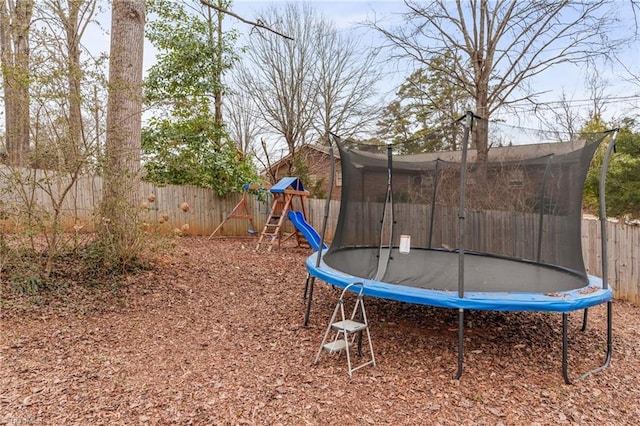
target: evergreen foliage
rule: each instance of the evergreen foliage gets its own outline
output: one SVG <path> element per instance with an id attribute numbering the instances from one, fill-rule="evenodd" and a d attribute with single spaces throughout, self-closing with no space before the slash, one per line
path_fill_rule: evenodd
<path id="1" fill-rule="evenodd" d="M 624 118 L 616 139 L 616 150 L 611 158 L 607 172 L 606 183 L 606 210 L 607 216 L 635 220 L 640 219 L 640 127 L 636 120 L 629 118 Z M 585 208 L 595 214 L 599 214 L 598 199 L 599 195 L 600 171 L 606 146 L 602 146 L 595 158 L 590 169 L 585 187 L 584 202 Z M 607 128 L 597 116 L 586 125 L 584 131 L 597 131 Z"/>
<path id="2" fill-rule="evenodd" d="M 159 184 L 189 185 L 212 188 L 221 196 L 227 193 L 241 190 L 244 183 L 255 181 L 256 171 L 251 158 L 243 155 L 225 133 L 215 126 L 214 119 L 204 104 L 202 114 L 182 118 L 154 119 L 143 131 L 143 148 L 147 180 Z"/>
<path id="3" fill-rule="evenodd" d="M 382 119 L 378 123 L 378 136 L 383 139 L 395 143 L 402 144 L 406 151 L 401 154 L 449 150 L 456 150 L 458 146 L 458 138 L 461 132 L 454 122 L 465 111 L 465 107 L 470 101 L 470 96 L 453 82 L 449 74 L 445 71 L 456 64 L 449 55 L 433 57 L 426 67 L 419 69 L 412 73 L 400 87 L 397 93 L 397 98 L 385 108 Z"/>
<path id="4" fill-rule="evenodd" d="M 150 68 L 145 84 L 145 101 L 157 111 L 157 116 L 150 120 L 143 130 L 143 158 L 146 171 L 145 179 L 157 184 L 189 185 L 212 188 L 220 195 L 241 190 L 242 184 L 255 180 L 256 172 L 251 158 L 242 154 L 230 138 L 222 121 L 218 119 L 220 104 L 214 113 L 212 106 L 215 100 L 219 101 L 224 90 L 221 78 L 224 72 L 230 69 L 237 60 L 233 45 L 237 37 L 236 32 L 225 32 L 220 39 L 219 24 L 221 20 L 208 8 L 199 5 L 191 6 L 167 0 L 151 0 L 148 5 L 151 16 L 155 18 L 148 23 L 147 37 L 159 51 L 156 64 Z M 223 1 L 221 6 L 228 7 L 228 2 Z"/>

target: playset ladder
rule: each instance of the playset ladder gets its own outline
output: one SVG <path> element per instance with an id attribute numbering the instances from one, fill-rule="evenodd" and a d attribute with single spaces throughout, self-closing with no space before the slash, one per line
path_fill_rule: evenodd
<path id="1" fill-rule="evenodd" d="M 335 353 L 346 352 L 347 363 L 349 376 L 351 376 L 352 372 L 371 364 L 375 366 L 375 358 L 363 300 L 364 283 L 359 282 L 354 282 L 345 287 L 337 303 L 314 361 L 314 365 L 317 363 L 322 352 Z M 350 348 L 358 336 L 358 350 L 361 356 L 362 340 L 365 333 L 369 349 L 369 359 L 356 367 L 352 367 L 350 352 Z M 349 319 L 345 315 L 344 300 L 346 292 L 350 289 L 359 286 L 360 288 L 353 310 Z M 334 335 L 332 339 L 328 337 L 332 331 Z M 339 313 L 339 321 L 336 320 Z"/>
<path id="2" fill-rule="evenodd" d="M 271 251 L 273 244 L 278 243 L 279 245 L 282 234 L 281 228 L 287 217 L 286 215 L 291 205 L 292 197 L 283 194 L 281 195 L 276 195 L 270 214 L 265 223 L 264 227 L 255 250 L 259 249 L 261 244 L 269 244 L 268 251 Z"/>
<path id="3" fill-rule="evenodd" d="M 302 235 L 297 232 L 294 232 L 283 238 L 283 231 L 282 226 L 288 219 L 288 212 L 296 210 L 297 207 L 293 201 L 298 200 L 300 212 L 306 220 L 305 201 L 310 192 L 303 189 L 302 183 L 298 178 L 292 177 L 284 177 L 271 187 L 270 191 L 274 198 L 273 206 L 259 239 L 256 249 L 257 250 L 264 244 L 268 244 L 268 249 L 270 252 L 274 244 L 279 245 L 290 238 L 296 237 L 296 241 L 299 245 L 303 240 L 306 241 Z"/>

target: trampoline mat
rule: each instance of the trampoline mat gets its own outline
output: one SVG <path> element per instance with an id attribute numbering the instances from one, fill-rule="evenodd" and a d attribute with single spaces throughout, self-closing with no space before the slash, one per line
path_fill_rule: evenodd
<path id="1" fill-rule="evenodd" d="M 464 290 L 470 292 L 515 292 L 552 293 L 572 290 L 581 288 L 588 284 L 588 278 L 566 270 L 547 265 L 469 253 L 464 254 Z M 455 252 L 412 248 L 410 253 L 404 254 L 393 248 L 386 271 L 381 281 L 391 284 L 398 284 L 418 288 L 456 292 L 458 288 L 459 255 Z M 377 274 L 379 249 L 375 248 L 360 247 L 333 250 L 325 254 L 324 262 L 335 270 L 364 279 L 371 279 Z"/>

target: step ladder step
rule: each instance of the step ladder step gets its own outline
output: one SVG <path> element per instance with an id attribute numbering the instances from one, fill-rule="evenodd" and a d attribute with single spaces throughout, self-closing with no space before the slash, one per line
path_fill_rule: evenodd
<path id="1" fill-rule="evenodd" d="M 347 345 L 344 339 L 341 339 L 325 344 L 322 346 L 323 350 L 324 350 L 329 353 L 336 353 L 341 351 L 345 349 Z"/>
<path id="2" fill-rule="evenodd" d="M 348 333 L 352 333 L 357 332 L 363 330 L 367 328 L 366 324 L 347 319 L 348 320 L 339 321 L 332 324 L 332 329 L 339 331 L 342 331 Z"/>

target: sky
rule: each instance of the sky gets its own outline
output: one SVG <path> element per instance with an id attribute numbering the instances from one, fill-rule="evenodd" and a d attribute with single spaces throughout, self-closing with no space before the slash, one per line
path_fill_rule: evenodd
<path id="1" fill-rule="evenodd" d="M 334 21 L 337 27 L 343 31 L 352 31 L 365 37 L 380 37 L 371 31 L 363 32 L 362 23 L 375 17 L 390 25 L 400 22 L 400 14 L 407 9 L 402 0 L 391 1 L 387 0 L 372 1 L 368 0 L 324 1 L 315 0 L 309 2 L 327 18 Z M 567 64 L 555 67 L 530 82 L 535 91 L 544 93 L 539 97 L 541 101 L 552 102 L 560 100 L 563 94 L 569 99 L 576 110 L 586 110 L 590 105 L 590 93 L 586 88 L 586 72 L 576 65 Z M 605 118 L 613 120 L 621 116 L 636 115 L 640 113 L 640 82 L 630 83 L 619 65 L 600 65 L 597 72 L 608 84 L 607 94 L 616 100 L 605 108 Z M 272 4 L 285 3 L 285 1 L 261 0 L 263 1 L 235 0 L 232 6 L 233 11 L 248 19 L 253 19 L 259 15 L 259 11 Z M 387 75 L 388 81 L 382 82 L 380 88 L 389 92 L 386 98 L 390 99 L 399 85 L 412 70 L 401 67 L 400 71 L 391 68 Z M 640 74 L 640 58 L 637 45 L 619 52 L 626 66 Z M 626 31 L 635 25 L 632 14 L 624 9 L 630 3 L 620 0 L 618 8 L 622 21 L 619 26 Z M 523 117 L 504 116 L 495 118 L 516 122 L 524 126 L 536 126 L 530 120 L 530 114 Z M 240 31 L 245 24 L 237 23 Z"/>
<path id="2" fill-rule="evenodd" d="M 375 17 L 390 25 L 400 22 L 400 15 L 406 8 L 402 0 L 354 0 L 332 1 L 313 0 L 308 2 L 326 18 L 334 22 L 339 31 L 353 33 L 374 45 L 382 40 L 377 41 L 378 34 L 364 28 L 362 23 Z M 576 110 L 583 110 L 588 107 L 589 92 L 585 88 L 585 71 L 573 65 L 564 65 L 550 70 L 530 82 L 537 92 L 544 92 L 540 99 L 547 102 L 558 101 L 564 93 Z M 607 94 L 617 100 L 608 105 L 605 111 L 607 119 L 614 119 L 621 116 L 637 115 L 640 110 L 640 84 L 627 82 L 627 76 L 622 74 L 620 66 L 601 66 L 598 70 L 601 77 L 607 80 L 608 85 Z M 391 100 L 397 88 L 411 71 L 410 66 L 386 66 L 388 70 L 378 89 L 384 94 L 381 102 L 387 102 Z M 285 0 L 233 0 L 231 10 L 247 20 L 257 20 L 262 10 L 272 5 L 285 3 Z M 637 47 L 620 52 L 626 66 L 640 74 L 640 57 Z M 103 31 L 92 31 L 89 35 L 89 43 L 96 49 L 108 50 L 109 36 Z M 237 29 L 245 35 L 251 30 L 250 26 L 230 16 L 225 19 L 225 24 Z M 497 118 L 516 123 L 522 126 L 536 126 L 528 120 L 532 117 L 495 116 Z M 145 46 L 145 69 L 151 66 L 154 62 L 155 49 L 148 42 Z M 633 26 L 633 15 L 629 13 L 621 13 L 622 19 L 629 21 L 622 23 L 623 28 Z M 107 9 L 104 15 L 97 18 L 108 31 L 110 10 Z M 620 1 L 623 6 L 629 3 Z"/>

